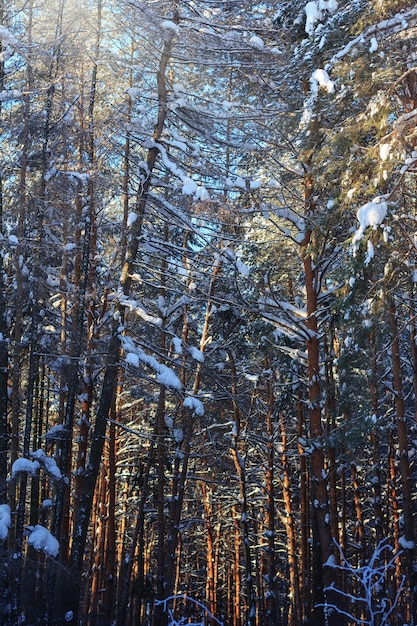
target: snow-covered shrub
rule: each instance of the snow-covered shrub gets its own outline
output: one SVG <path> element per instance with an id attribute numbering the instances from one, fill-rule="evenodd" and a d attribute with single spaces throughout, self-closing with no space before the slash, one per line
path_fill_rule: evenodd
<path id="1" fill-rule="evenodd" d="M 224 626 L 222 622 L 215 617 L 207 608 L 204 604 L 192 598 L 185 595 L 175 595 L 167 597 L 166 599 L 154 601 L 156 606 L 162 605 L 165 612 L 167 612 L 169 617 L 168 626 L 182 626 L 186 624 L 189 626 L 205 626 L 206 622 L 203 617 L 209 618 L 220 626 Z M 197 622 L 190 622 L 188 617 L 183 617 L 175 618 L 169 604 L 171 601 L 180 599 L 193 604 L 201 610 L 201 614 L 202 620 Z"/>
<path id="2" fill-rule="evenodd" d="M 400 553 L 393 554 L 390 558 L 386 558 L 386 552 L 392 553 L 393 548 L 383 539 L 377 546 L 367 564 L 359 567 L 352 566 L 344 555 L 340 545 L 336 544 L 340 554 L 340 566 L 332 556 L 325 565 L 346 572 L 352 580 L 356 580 L 361 595 L 354 596 L 339 589 L 335 586 L 328 587 L 324 591 L 331 592 L 345 607 L 349 604 L 354 605 L 359 609 L 358 613 L 364 616 L 359 618 L 347 610 L 343 609 L 335 603 L 331 603 L 324 605 L 325 610 L 329 612 L 333 610 L 351 620 L 351 624 L 359 624 L 365 626 L 385 626 L 394 610 L 398 602 L 405 580 L 405 576 L 403 576 L 395 596 L 392 601 L 388 597 L 381 597 L 381 591 L 384 587 L 389 571 L 395 567 L 395 563 Z"/>

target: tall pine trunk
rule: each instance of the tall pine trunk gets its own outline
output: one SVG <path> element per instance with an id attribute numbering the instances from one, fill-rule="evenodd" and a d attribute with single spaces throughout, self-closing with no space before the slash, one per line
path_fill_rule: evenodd
<path id="1" fill-rule="evenodd" d="M 411 474 L 408 450 L 409 446 L 406 419 L 406 414 L 403 387 L 403 380 L 397 313 L 394 298 L 391 294 L 388 303 L 388 311 L 391 334 L 391 352 L 393 387 L 398 443 L 398 451 L 401 483 L 402 497 L 403 534 L 399 538 L 401 547 L 404 551 L 403 559 L 404 563 L 404 572 L 410 582 L 413 578 L 414 568 L 415 545 Z M 416 620 L 414 592 L 412 592 L 406 603 L 412 613 L 407 618 Z"/>
<path id="2" fill-rule="evenodd" d="M 330 506 L 327 485 L 327 472 L 325 464 L 325 446 L 321 402 L 322 398 L 320 344 L 317 319 L 319 282 L 315 231 L 310 225 L 305 232 L 301 247 L 306 297 L 306 328 L 309 336 L 306 343 L 307 355 L 308 404 L 309 432 L 312 449 L 310 457 L 311 481 L 313 572 L 313 611 L 318 614 L 318 619 L 324 619 L 322 606 L 328 601 L 323 589 L 331 586 L 334 581 L 334 569 L 325 565 L 334 552 L 334 547 L 330 523 Z M 304 191 L 305 217 L 308 224 L 313 224 L 315 217 L 314 184 L 312 175 L 310 171 L 311 161 L 305 165 L 306 170 Z M 331 624 L 334 617 L 326 614 L 326 618 Z"/>

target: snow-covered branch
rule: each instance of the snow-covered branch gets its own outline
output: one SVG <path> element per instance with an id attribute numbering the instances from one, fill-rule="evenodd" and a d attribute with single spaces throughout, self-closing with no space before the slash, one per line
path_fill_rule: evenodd
<path id="1" fill-rule="evenodd" d="M 389 561 L 384 561 L 384 554 L 387 550 L 392 552 L 392 547 L 383 539 L 376 547 L 367 565 L 355 567 L 349 563 L 340 545 L 335 542 L 339 552 L 341 564 L 336 563 L 334 557 L 324 565 L 331 568 L 342 570 L 358 581 L 362 596 L 354 596 L 345 591 L 338 588 L 334 585 L 327 587 L 324 591 L 349 600 L 353 605 L 360 604 L 361 618 L 356 617 L 353 613 L 340 608 L 336 603 L 321 604 L 327 611 L 331 609 L 342 615 L 347 616 L 352 622 L 369 626 L 385 625 L 396 606 L 405 583 L 405 577 L 403 576 L 398 587 L 395 598 L 391 601 L 387 597 L 377 598 L 390 569 L 395 568 L 395 562 L 401 553 L 395 553 Z M 362 616 L 362 611 L 366 611 L 366 617 Z"/>
<path id="2" fill-rule="evenodd" d="M 190 602 L 203 611 L 206 617 L 220 626 L 224 626 L 223 622 L 214 616 L 204 604 L 195 599 L 184 594 L 170 596 L 162 600 L 155 600 L 155 606 L 162 606 L 164 611 L 168 612 L 170 620 L 169 622 L 169 626 L 181 626 L 188 623 L 191 626 L 204 626 L 205 620 L 198 622 L 189 622 L 188 618 L 183 617 L 176 620 L 173 615 L 172 610 L 168 607 L 169 603 L 175 600 L 183 600 L 186 602 Z"/>

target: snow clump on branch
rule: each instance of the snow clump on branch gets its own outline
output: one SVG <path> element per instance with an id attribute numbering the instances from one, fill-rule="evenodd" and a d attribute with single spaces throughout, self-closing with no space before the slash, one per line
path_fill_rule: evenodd
<path id="1" fill-rule="evenodd" d="M 202 402 L 198 399 L 192 396 L 190 396 L 185 399 L 183 404 L 184 408 L 188 408 L 188 409 L 192 410 L 194 416 L 195 415 L 201 417 L 204 415 L 204 406 Z"/>
<path id="2" fill-rule="evenodd" d="M 356 232 L 352 242 L 354 242 L 362 238 L 367 227 L 371 226 L 375 230 L 382 224 L 387 214 L 388 207 L 387 203 L 383 198 L 378 196 L 371 201 L 361 206 L 357 212 L 357 218 L 360 223 L 360 227 Z"/>
<path id="3" fill-rule="evenodd" d="M 322 69 L 316 69 L 313 73 L 310 80 L 312 92 L 317 92 L 320 87 L 325 89 L 330 94 L 334 93 L 335 89 L 334 86 L 334 82 L 330 78 L 326 70 Z"/>
<path id="4" fill-rule="evenodd" d="M 6 539 L 8 534 L 8 530 L 11 525 L 11 511 L 9 505 L 5 504 L 0 504 L 0 540 Z"/>
<path id="5" fill-rule="evenodd" d="M 42 449 L 37 449 L 39 450 L 29 453 L 35 459 L 44 467 L 45 471 L 58 480 L 62 480 L 62 475 L 60 470 L 57 465 L 55 459 L 47 455 Z"/>
<path id="6" fill-rule="evenodd" d="M 31 531 L 28 540 L 28 544 L 32 546 L 36 550 L 45 552 L 48 556 L 55 557 L 59 554 L 59 543 L 57 539 L 50 533 L 48 529 L 40 525 L 27 527 Z"/>
<path id="7" fill-rule="evenodd" d="M 0 41 L 2 49 L 0 56 L 0 62 L 4 63 L 10 59 L 13 54 L 14 50 L 18 47 L 18 43 L 16 39 L 13 35 L 8 28 L 1 24 L 0 25 Z"/>
<path id="8" fill-rule="evenodd" d="M 25 472 L 29 473 L 34 476 L 36 476 L 39 469 L 40 465 L 38 461 L 32 461 L 28 459 L 24 458 L 19 458 L 13 463 L 11 471 L 11 479 L 15 478 L 19 474 Z"/>
<path id="9" fill-rule="evenodd" d="M 333 13 L 337 10 L 338 6 L 337 0 L 320 0 L 316 1 L 311 1 L 306 4 L 305 9 L 306 18 L 305 31 L 309 36 L 313 35 L 315 28 L 316 24 L 322 21 L 326 12 Z"/>
<path id="10" fill-rule="evenodd" d="M 249 40 L 249 44 L 255 48 L 259 50 L 263 50 L 265 46 L 264 42 L 262 38 L 256 35 L 253 35 Z"/>
<path id="11" fill-rule="evenodd" d="M 161 22 L 160 26 L 162 30 L 172 36 L 174 35 L 178 35 L 180 29 L 178 25 L 174 22 L 170 20 L 165 20 Z"/>

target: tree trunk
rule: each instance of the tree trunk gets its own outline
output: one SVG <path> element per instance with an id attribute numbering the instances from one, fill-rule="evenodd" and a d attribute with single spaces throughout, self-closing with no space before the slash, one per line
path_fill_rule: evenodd
<path id="1" fill-rule="evenodd" d="M 208 490 L 205 482 L 201 481 L 200 485 L 202 492 L 204 507 L 204 523 L 206 531 L 206 559 L 207 563 L 206 586 L 206 606 L 213 616 L 217 614 L 217 590 L 215 584 L 216 584 L 215 557 L 215 541 L 214 528 L 212 520 L 212 499 L 211 492 Z M 209 619 L 209 623 L 214 625 L 213 621 Z"/>
<path id="2" fill-rule="evenodd" d="M 242 626 L 241 597 L 241 582 L 240 565 L 241 543 L 240 515 L 237 506 L 233 506 L 234 532 L 234 549 L 233 568 L 232 585 L 234 602 L 232 602 L 230 609 L 233 616 L 233 626 Z"/>
<path id="3" fill-rule="evenodd" d="M 356 520 L 355 526 L 356 530 L 355 543 L 359 545 L 358 554 L 358 567 L 362 567 L 366 561 L 366 550 L 364 526 L 359 481 L 357 471 L 356 462 L 351 462 L 351 478 L 353 493 L 353 498 Z"/>
<path id="4" fill-rule="evenodd" d="M 413 580 L 414 568 L 415 544 L 411 477 L 408 450 L 408 438 L 404 398 L 400 347 L 396 308 L 393 296 L 391 296 L 388 303 L 388 310 L 391 333 L 391 350 L 393 385 L 398 441 L 398 449 L 402 494 L 403 526 L 403 534 L 399 540 L 404 553 L 403 559 L 406 576 L 409 581 Z M 406 603 L 410 608 L 413 621 L 416 617 L 414 607 L 415 603 L 413 592 Z"/>
<path id="5" fill-rule="evenodd" d="M 234 427 L 234 432 L 232 442 L 231 452 L 239 482 L 240 524 L 242 548 L 244 557 L 243 561 L 245 590 L 246 613 L 245 622 L 248 626 L 255 626 L 256 622 L 256 609 L 255 594 L 253 582 L 251 541 L 250 535 L 249 514 L 249 505 L 247 493 L 247 480 L 245 464 L 245 459 L 242 453 L 240 437 L 241 437 L 241 418 L 239 406 L 237 399 L 237 374 L 234 356 L 230 350 L 228 351 L 232 377 L 231 389 L 233 405 Z"/>
<path id="6" fill-rule="evenodd" d="M 298 566 L 296 532 L 294 524 L 294 519 L 291 488 L 291 472 L 288 460 L 287 435 L 285 425 L 284 417 L 281 413 L 280 419 L 281 425 L 281 463 L 283 478 L 283 495 L 285 511 L 284 521 L 287 538 L 287 545 L 289 576 L 289 590 L 290 608 L 288 618 L 288 626 L 297 626 L 300 622 L 300 605 L 299 570 Z"/>
<path id="7" fill-rule="evenodd" d="M 166 532 L 165 503 L 165 460 L 166 456 L 165 447 L 165 422 L 164 418 L 165 414 L 165 389 L 161 387 L 156 418 L 157 430 L 157 448 L 156 452 L 157 472 L 157 572 L 156 593 L 157 599 L 163 599 L 170 594 L 167 588 L 169 562 L 174 568 L 175 559 L 175 555 L 169 547 L 167 555 Z M 168 618 L 167 612 L 161 604 L 156 607 L 153 622 L 153 626 L 166 626 Z"/>
<path id="8" fill-rule="evenodd" d="M 308 228 L 301 243 L 306 295 L 306 327 L 309 337 L 307 341 L 308 391 L 309 436 L 311 441 L 312 451 L 310 455 L 313 541 L 313 550 L 317 551 L 313 564 L 313 579 L 315 583 L 314 605 L 322 605 L 327 601 L 320 582 L 322 579 L 324 587 L 330 587 L 334 581 L 334 569 L 324 565 L 334 553 L 334 546 L 331 531 L 329 497 L 327 487 L 327 473 L 325 465 L 324 444 L 321 411 L 321 366 L 317 314 L 317 302 L 319 286 L 315 253 L 316 242 L 314 232 Z M 308 172 L 305 176 L 305 219 L 312 221 L 314 217 L 314 190 L 312 174 Z M 330 625 L 335 617 L 327 615 Z M 323 609 L 318 609 L 318 615 L 323 614 Z M 317 619 L 324 619 L 324 616 Z"/>
<path id="9" fill-rule="evenodd" d="M 311 578 L 310 539 L 309 500 L 310 482 L 307 458 L 301 443 L 306 437 L 304 421 L 304 406 L 301 400 L 301 393 L 299 390 L 297 400 L 297 434 L 298 440 L 297 447 L 300 460 L 299 474 L 300 472 L 300 523 L 299 555 L 300 593 L 300 617 L 301 621 L 306 621 L 311 611 L 311 604 L 310 591 L 312 582 Z"/>
<path id="10" fill-rule="evenodd" d="M 265 479 L 266 501 L 266 508 L 265 521 L 267 538 L 266 561 L 266 571 L 264 577 L 266 584 L 266 615 L 267 623 L 271 626 L 276 626 L 281 623 L 279 612 L 280 608 L 278 602 L 278 592 L 276 582 L 277 575 L 276 566 L 276 550 L 275 546 L 276 538 L 275 505 L 276 494 L 275 493 L 275 436 L 273 419 L 275 407 L 275 400 L 272 381 L 269 377 L 266 382 L 266 399 L 267 403 L 266 412 L 266 434 L 267 438 L 266 449 L 266 474 Z M 297 588 L 290 587 L 294 594 L 294 598 L 297 598 Z M 299 597 L 296 603 L 299 607 Z M 264 369 L 268 369 L 267 362 Z M 299 581 L 297 576 L 297 587 Z"/>
<path id="11" fill-rule="evenodd" d="M 381 483 L 382 475 L 380 463 L 381 456 L 379 435 L 376 428 L 371 432 L 371 438 L 373 465 L 372 487 L 373 489 L 373 503 L 376 535 L 375 543 L 377 546 L 386 535 L 386 531 L 382 506 L 382 492 Z M 375 343 L 375 333 L 373 330 L 370 335 L 370 355 L 371 365 L 368 383 L 369 385 L 372 414 L 377 420 L 379 407 L 378 404 L 377 379 L 377 367 Z"/>

